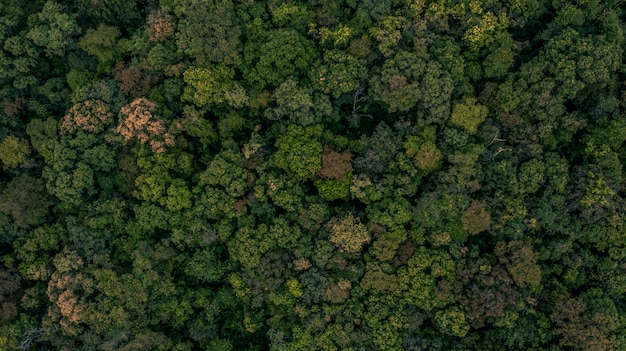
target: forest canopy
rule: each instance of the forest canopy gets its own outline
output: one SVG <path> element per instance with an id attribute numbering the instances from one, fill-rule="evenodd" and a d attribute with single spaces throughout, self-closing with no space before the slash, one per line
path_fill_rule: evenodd
<path id="1" fill-rule="evenodd" d="M 0 236 L 0 350 L 207 350 L 224 351 L 371 350 L 442 351 L 453 350 L 626 351 L 626 71 L 624 61 L 626 8 L 621 0 L 379 0 L 287 0 L 4 0 L 0 2 Z"/>

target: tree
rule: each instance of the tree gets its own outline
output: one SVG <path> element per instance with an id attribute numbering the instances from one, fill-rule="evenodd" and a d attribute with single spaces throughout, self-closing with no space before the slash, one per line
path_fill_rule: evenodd
<path id="1" fill-rule="evenodd" d="M 463 229 L 467 231 L 472 235 L 478 234 L 489 229 L 491 224 L 491 217 L 487 209 L 485 204 L 481 201 L 473 200 L 469 207 L 463 213 L 461 217 L 461 221 L 463 224 Z"/>
<path id="2" fill-rule="evenodd" d="M 311 89 L 301 88 L 296 80 L 289 78 L 278 87 L 272 96 L 273 101 L 276 103 L 277 107 L 270 107 L 265 110 L 264 115 L 267 119 L 274 121 L 282 120 L 285 116 L 291 122 L 304 126 L 320 123 L 321 119 L 316 112 Z"/>
<path id="3" fill-rule="evenodd" d="M 434 318 L 435 323 L 441 332 L 445 334 L 459 337 L 463 337 L 469 332 L 470 328 L 468 321 L 466 319 L 464 312 L 457 307 L 453 306 L 444 310 L 437 311 Z"/>
<path id="4" fill-rule="evenodd" d="M 206 68 L 192 67 L 185 71 L 184 75 L 184 80 L 187 85 L 184 90 L 182 97 L 183 100 L 193 102 L 196 106 L 201 107 L 208 105 L 218 105 L 225 102 L 227 95 L 233 86 L 232 81 L 235 73 L 233 69 L 223 64 Z"/>
<path id="5" fill-rule="evenodd" d="M 334 49 L 336 50 L 326 51 L 323 56 L 323 60 L 311 70 L 311 80 L 315 88 L 327 94 L 331 94 L 335 98 L 358 89 L 362 80 L 366 77 L 367 73 L 365 60 L 356 57 L 348 53 Z"/>
<path id="6" fill-rule="evenodd" d="M 413 136 L 409 136 L 403 145 L 407 156 L 413 159 L 413 163 L 421 172 L 424 177 L 437 170 L 441 167 L 443 159 L 443 155 L 436 145 L 436 128 L 433 126 L 426 126 L 420 134 Z"/>
<path id="7" fill-rule="evenodd" d="M 137 97 L 146 95 L 150 88 L 153 78 L 145 74 L 142 69 L 133 66 L 129 67 L 125 67 L 124 63 L 120 61 L 115 64 L 112 71 L 113 75 L 118 82 L 119 80 L 119 88 L 122 93 L 126 94 L 130 93 Z"/>
<path id="8" fill-rule="evenodd" d="M 121 53 L 125 50 L 124 41 L 119 40 L 121 33 L 118 27 L 106 25 L 102 23 L 96 28 L 98 29 L 89 28 L 83 37 L 79 41 L 80 47 L 89 54 L 96 57 L 100 63 L 110 67 L 116 61 L 120 58 Z"/>
<path id="9" fill-rule="evenodd" d="M 126 141 L 133 139 L 137 139 L 142 144 L 149 144 L 153 152 L 157 153 L 161 153 L 165 151 L 165 147 L 174 145 L 174 137 L 166 129 L 164 122 L 156 118 L 152 113 L 156 107 L 156 104 L 145 98 L 138 98 L 129 104 L 123 107 L 120 112 L 120 122 L 116 128 L 116 132 L 123 136 Z"/>
<path id="10" fill-rule="evenodd" d="M 427 57 L 413 52 L 400 51 L 392 58 L 385 60 L 380 75 L 374 76 L 370 82 L 370 94 L 373 99 L 383 102 L 386 106 L 389 112 L 406 111 L 414 107 L 422 97 L 421 87 L 419 82 L 426 68 L 426 63 Z"/>
<path id="11" fill-rule="evenodd" d="M 21 286 L 21 279 L 19 275 L 17 275 L 15 271 L 11 269 L 3 269 L 0 272 L 0 320 L 3 324 L 14 319 L 17 315 L 17 297 L 17 293 Z"/>
<path id="12" fill-rule="evenodd" d="M 551 321 L 555 324 L 555 333 L 561 336 L 559 343 L 561 346 L 604 351 L 605 350 L 613 350 L 616 345 L 615 335 L 611 335 L 617 328 L 619 324 L 617 323 L 618 314 L 612 301 L 608 300 L 597 288 L 584 293 L 582 297 L 573 298 L 568 296 L 558 298 L 555 302 L 555 307 L 553 312 L 550 316 Z M 590 304 L 594 299 L 598 300 Z"/>
<path id="13" fill-rule="evenodd" d="M 262 88 L 268 85 L 277 87 L 290 76 L 297 78 L 307 72 L 316 55 L 312 43 L 292 29 L 276 29 L 250 38 L 244 49 L 244 63 L 242 71 L 248 84 Z"/>
<path id="14" fill-rule="evenodd" d="M 382 173 L 386 170 L 389 163 L 402 145 L 401 140 L 393 130 L 385 123 L 381 122 L 376 127 L 374 132 L 371 137 L 362 136 L 362 150 L 353 162 L 355 168 L 359 171 L 371 173 Z"/>
<path id="15" fill-rule="evenodd" d="M 360 252 L 363 245 L 370 241 L 370 237 L 366 226 L 360 222 L 360 219 L 353 217 L 355 216 L 350 212 L 341 218 L 334 218 L 326 225 L 330 234 L 330 241 L 338 248 L 340 252 L 355 253 Z"/>
<path id="16" fill-rule="evenodd" d="M 92 133 L 98 133 L 103 131 L 107 126 L 113 122 L 113 114 L 106 103 L 100 100 L 86 100 L 73 106 L 64 117 L 60 125 L 60 131 L 63 133 L 74 133 L 78 130 L 81 130 Z"/>
<path id="17" fill-rule="evenodd" d="M 459 299 L 461 309 L 465 312 L 467 318 L 471 326 L 475 328 L 480 328 L 485 326 L 487 322 L 492 323 L 496 323 L 500 320 L 505 319 L 508 311 L 514 311 L 519 293 L 514 286 L 514 281 L 507 272 L 505 268 L 499 265 L 493 267 L 487 259 L 479 259 L 475 261 L 468 260 L 461 266 L 457 269 L 457 284 L 461 284 L 458 290 L 463 292 Z"/>
<path id="18" fill-rule="evenodd" d="M 287 127 L 286 133 L 277 138 L 275 144 L 277 150 L 274 156 L 274 161 L 276 165 L 284 170 L 289 174 L 294 176 L 301 180 L 311 179 L 321 168 L 322 145 L 320 141 L 323 126 L 319 125 L 304 127 L 292 124 Z"/>
<path id="19" fill-rule="evenodd" d="M 455 271 L 454 262 L 448 253 L 440 250 L 435 250 L 419 247 L 413 254 L 406 264 L 399 269 L 397 274 L 403 300 L 410 305 L 414 305 L 424 310 L 429 311 L 435 308 L 441 308 L 453 302 L 456 298 L 452 291 L 452 284 L 456 276 Z"/>
<path id="20" fill-rule="evenodd" d="M 12 180 L 2 192 L 0 195 L 0 211 L 4 212 L 12 217 L 14 222 L 17 227 L 24 228 L 39 224 L 44 220 L 49 208 L 52 204 L 46 192 L 42 181 L 25 174 L 21 174 Z"/>
<path id="21" fill-rule="evenodd" d="M 396 198 L 386 198 L 367 207 L 366 212 L 368 219 L 372 222 L 377 223 L 391 229 L 401 228 L 412 219 L 412 209 L 410 204 L 404 197 L 398 197 Z"/>
<path id="22" fill-rule="evenodd" d="M 170 14 L 159 11 L 153 11 L 148 14 L 147 21 L 147 31 L 150 42 L 160 42 L 164 41 L 170 37 L 174 32 L 174 28 L 172 24 L 172 17 Z"/>
<path id="23" fill-rule="evenodd" d="M 14 136 L 7 136 L 0 143 L 0 161 L 2 162 L 4 169 L 16 167 L 26 162 L 31 150 L 28 141 L 18 138 Z"/>
<path id="24" fill-rule="evenodd" d="M 179 0 L 179 5 L 174 7 L 174 11 L 179 21 L 176 33 L 176 43 L 179 51 L 193 58 L 198 66 L 211 62 L 231 65 L 239 63 L 241 47 L 240 37 L 242 32 L 232 1 L 228 0 L 199 1 L 195 0 L 183 2 Z"/>
<path id="25" fill-rule="evenodd" d="M 213 187 L 218 187 L 223 190 L 232 198 L 240 198 L 244 196 L 248 187 L 247 178 L 248 180 L 248 173 L 242 166 L 240 162 L 241 158 L 240 154 L 231 150 L 225 150 L 217 155 L 209 164 L 205 172 L 200 175 L 198 185 L 201 186 L 205 185 Z"/>
<path id="26" fill-rule="evenodd" d="M 118 25 L 122 28 L 138 28 L 145 22 L 142 20 L 141 3 L 136 0 L 100 0 L 95 3 L 90 0 L 77 0 L 75 3 L 78 8 L 80 13 L 85 15 L 90 19 L 92 23 L 104 23 L 108 25 Z"/>
<path id="27" fill-rule="evenodd" d="M 325 145 L 323 149 L 322 158 L 322 166 L 317 175 L 323 178 L 336 180 L 340 181 L 345 180 L 349 172 L 353 170 L 351 162 L 352 155 L 349 150 L 340 153 Z"/>
<path id="28" fill-rule="evenodd" d="M 499 262 L 505 266 L 513 279 L 520 287 L 524 288 L 528 286 L 532 288 L 538 286 L 541 281 L 541 268 L 538 263 L 539 255 L 533 251 L 532 245 L 525 244 L 521 241 L 517 240 L 506 243 L 501 241 L 496 246 L 494 253 L 499 257 Z"/>
<path id="29" fill-rule="evenodd" d="M 451 124 L 465 129 L 468 133 L 474 135 L 477 131 L 478 127 L 485 119 L 487 117 L 488 111 L 487 107 L 476 103 L 476 99 L 468 98 L 463 103 L 457 104 L 454 106 L 450 120 Z"/>
<path id="30" fill-rule="evenodd" d="M 81 33 L 81 29 L 76 22 L 76 15 L 71 15 L 67 13 L 67 9 L 62 5 L 53 1 L 47 1 L 44 5 L 40 13 L 33 15 L 29 17 L 29 23 L 30 29 L 26 35 L 34 44 L 43 48 L 47 56 L 64 56 L 67 50 L 71 49 L 76 45 L 73 37 Z"/>

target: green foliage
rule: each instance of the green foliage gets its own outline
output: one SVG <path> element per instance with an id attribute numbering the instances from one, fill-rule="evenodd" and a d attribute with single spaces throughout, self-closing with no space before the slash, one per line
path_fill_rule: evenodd
<path id="1" fill-rule="evenodd" d="M 469 324 L 466 319 L 465 314 L 459 308 L 455 307 L 450 307 L 449 309 L 437 311 L 434 318 L 435 323 L 442 333 L 459 337 L 463 337 L 469 332 L 470 328 Z"/>
<path id="2" fill-rule="evenodd" d="M 288 79 L 277 88 L 272 96 L 277 106 L 275 107 L 266 109 L 264 115 L 268 119 L 274 121 L 280 120 L 287 116 L 290 122 L 304 126 L 312 125 L 321 122 L 321 118 L 318 117 L 314 111 L 316 107 L 314 103 L 311 89 L 303 89 L 298 86 L 298 82 L 293 79 Z"/>
<path id="3" fill-rule="evenodd" d="M 487 107 L 476 103 L 476 99 L 466 99 L 463 103 L 455 104 L 450 119 L 450 123 L 455 126 L 461 127 L 466 130 L 470 134 L 475 134 L 479 125 L 484 121 L 488 114 L 488 110 Z"/>
<path id="4" fill-rule="evenodd" d="M 366 212 L 368 217 L 372 222 L 380 224 L 388 228 L 394 228 L 401 227 L 410 221 L 412 216 L 410 203 L 405 199 L 400 197 L 392 199 L 386 198 L 381 201 L 367 207 Z"/>
<path id="5" fill-rule="evenodd" d="M 33 178 L 26 174 L 22 174 L 11 181 L 0 195 L 0 211 L 1 211 L 11 216 L 16 226 L 23 228 L 39 224 L 44 221 L 49 208 L 52 204 L 46 192 L 42 180 Z"/>
<path id="6" fill-rule="evenodd" d="M 430 250 L 423 247 L 419 247 L 408 261 L 406 266 L 401 268 L 398 273 L 398 278 L 402 295 L 406 302 L 430 312 L 433 308 L 441 308 L 454 301 L 455 297 L 452 292 L 442 288 L 444 284 L 452 282 L 455 277 L 455 270 L 454 263 L 450 255 L 445 252 L 437 250 Z M 446 321 L 445 328 L 451 328 Z M 458 319 L 456 313 L 454 319 Z"/>
<path id="7" fill-rule="evenodd" d="M 79 42 L 80 47 L 89 54 L 96 57 L 101 64 L 112 65 L 114 61 L 118 60 L 124 49 L 124 45 L 122 40 L 120 40 L 121 33 L 118 27 L 101 24 L 96 28 L 98 29 L 89 28 Z"/>
<path id="8" fill-rule="evenodd" d="M 118 0 L 102 0 L 95 3 L 89 0 L 76 0 L 75 3 L 78 8 L 80 13 L 90 18 L 90 20 L 96 23 L 105 23 L 109 25 L 119 25 L 124 28 L 136 28 L 143 23 L 141 15 L 141 3 L 135 0 L 124 1 Z"/>
<path id="9" fill-rule="evenodd" d="M 328 229 L 330 233 L 330 240 L 341 252 L 356 253 L 360 251 L 363 245 L 370 241 L 370 237 L 366 227 L 350 212 L 342 218 L 333 218 L 328 224 Z"/>
<path id="10" fill-rule="evenodd" d="M 352 174 L 350 171 L 343 181 L 332 179 L 319 179 L 315 181 L 315 185 L 321 197 L 329 201 L 345 198 L 348 196 L 350 188 L 352 181 Z"/>
<path id="11" fill-rule="evenodd" d="M 314 87 L 327 94 L 330 94 L 336 98 L 343 94 L 357 90 L 360 85 L 360 81 L 366 77 L 366 73 L 365 61 L 342 51 L 336 50 L 324 52 L 323 60 L 318 67 L 312 69 L 311 74 L 311 80 Z"/>
<path id="12" fill-rule="evenodd" d="M 425 57 L 416 53 L 401 51 L 395 55 L 393 59 L 386 59 L 382 68 L 380 76 L 375 76 L 370 83 L 371 94 L 373 99 L 380 101 L 386 104 L 389 112 L 406 111 L 414 107 L 422 97 L 419 81 L 423 74 L 426 68 Z"/>
<path id="13" fill-rule="evenodd" d="M 275 145 L 277 149 L 274 157 L 276 165 L 286 171 L 289 175 L 294 176 L 301 180 L 311 179 L 321 168 L 321 163 L 322 145 L 319 140 L 323 130 L 321 125 L 317 125 L 308 127 L 303 127 L 296 125 L 289 125 L 287 129 L 286 133 L 277 138 Z"/>
<path id="14" fill-rule="evenodd" d="M 244 65 L 241 67 L 245 78 L 250 85 L 256 85 L 261 89 L 267 85 L 278 86 L 290 76 L 302 76 L 314 59 L 316 55 L 312 43 L 292 29 L 276 29 L 263 34 L 254 40 L 246 43 L 244 50 Z"/>
<path id="15" fill-rule="evenodd" d="M 529 0 L 391 1 L 72 0 L 0 1 L 0 193 L 0 349 L 43 350 L 469 350 L 625 350 L 626 241 L 624 208 L 626 149 L 623 10 L 619 0 L 541 1 Z"/>
<path id="16" fill-rule="evenodd" d="M 227 94 L 232 86 L 231 81 L 234 76 L 234 71 L 226 65 L 219 65 L 211 68 L 191 68 L 184 72 L 184 80 L 187 85 L 182 96 L 182 100 L 193 102 L 196 106 L 201 107 L 208 105 L 220 104 L 224 102 Z"/>
<path id="17" fill-rule="evenodd" d="M 176 42 L 179 52 L 186 54 L 196 61 L 196 65 L 202 66 L 210 62 L 230 64 L 238 63 L 241 46 L 240 40 L 241 30 L 232 1 L 228 0 L 213 0 L 211 1 L 180 1 L 174 8 L 174 12 L 179 18 L 178 25 L 179 29 L 176 33 Z"/>
<path id="18" fill-rule="evenodd" d="M 0 142 L 0 160 L 2 163 L 4 168 L 11 168 L 16 167 L 25 162 L 27 158 L 30 154 L 30 147 L 27 141 L 18 138 L 13 136 L 8 136 Z"/>
<path id="19" fill-rule="evenodd" d="M 62 5 L 52 1 L 47 1 L 44 5 L 40 13 L 34 15 L 29 18 L 31 28 L 27 34 L 27 36 L 34 44 L 43 48 L 47 56 L 63 56 L 67 50 L 73 48 L 76 42 L 71 39 L 82 32 L 76 21 L 77 16 L 66 13 Z"/>

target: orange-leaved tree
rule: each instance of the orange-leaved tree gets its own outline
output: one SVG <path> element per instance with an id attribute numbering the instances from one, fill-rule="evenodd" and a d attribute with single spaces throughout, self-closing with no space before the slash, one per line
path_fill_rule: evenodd
<path id="1" fill-rule="evenodd" d="M 136 138 L 142 144 L 148 143 L 154 152 L 160 153 L 165 151 L 165 146 L 174 146 L 174 136 L 168 132 L 163 121 L 155 117 L 152 113 L 156 109 L 156 104 L 145 98 L 138 98 L 127 105 L 123 106 L 120 112 L 120 121 L 116 130 L 127 141 Z"/>

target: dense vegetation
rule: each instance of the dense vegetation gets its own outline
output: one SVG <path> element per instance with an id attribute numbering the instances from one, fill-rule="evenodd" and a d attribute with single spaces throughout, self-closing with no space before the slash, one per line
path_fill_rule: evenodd
<path id="1" fill-rule="evenodd" d="M 545 350 L 626 350 L 626 124 L 626 71 L 623 66 L 625 5 L 621 0 L 258 0 L 1 0 L 0 5 L 0 341 L 0 350 Z"/>

